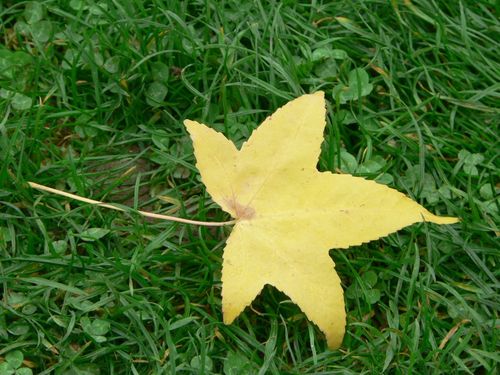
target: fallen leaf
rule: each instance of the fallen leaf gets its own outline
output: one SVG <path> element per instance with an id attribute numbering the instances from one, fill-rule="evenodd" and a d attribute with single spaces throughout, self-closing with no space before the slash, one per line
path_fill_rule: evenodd
<path id="1" fill-rule="evenodd" d="M 455 223 L 458 219 L 436 216 L 401 193 L 378 183 L 349 175 L 320 172 L 316 169 L 325 125 L 325 104 L 323 91 L 308 95 L 304 95 L 290 102 L 267 118 L 243 145 L 240 150 L 222 134 L 198 122 L 186 120 L 184 124 L 192 137 L 198 169 L 209 193 L 216 202 L 237 221 L 227 241 L 223 258 L 222 285 L 222 306 L 225 324 L 230 324 L 259 293 L 267 283 L 286 293 L 326 335 L 328 346 L 332 349 L 340 347 L 344 334 L 346 317 L 341 283 L 329 254 L 330 248 L 346 248 L 379 238 L 411 224 L 423 221 L 445 224 Z"/>

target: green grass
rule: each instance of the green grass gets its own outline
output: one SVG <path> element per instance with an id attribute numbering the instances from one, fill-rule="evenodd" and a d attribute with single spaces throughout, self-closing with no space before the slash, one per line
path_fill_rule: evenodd
<path id="1" fill-rule="evenodd" d="M 0 344 L 0 362 L 22 355 L 24 362 L 17 368 L 31 368 L 35 374 L 152 374 L 175 373 L 266 374 L 436 374 L 494 374 L 498 369 L 499 254 L 498 143 L 500 68 L 498 57 L 500 34 L 498 1 L 352 1 L 278 2 L 90 0 L 23 2 L 7 0 L 0 2 Z M 319 170 L 341 170 L 384 182 L 411 196 L 434 213 L 461 217 L 461 222 L 452 226 L 416 225 L 369 244 L 331 253 L 345 287 L 348 323 L 342 349 L 328 352 L 323 336 L 285 296 L 269 286 L 232 326 L 222 324 L 220 279 L 222 250 L 231 228 L 210 229 L 151 220 L 71 201 L 29 189 L 28 180 L 89 197 L 157 212 L 175 211 L 175 215 L 201 220 L 221 221 L 229 219 L 206 193 L 195 168 L 192 147 L 181 121 L 189 117 L 212 125 L 240 145 L 266 116 L 295 96 L 324 89 L 328 102 L 328 121 Z M 334 91 L 356 67 L 367 72 L 373 91 L 361 97 L 359 89 L 344 104 Z M 176 205 L 161 201 L 160 196 L 169 197 Z"/>

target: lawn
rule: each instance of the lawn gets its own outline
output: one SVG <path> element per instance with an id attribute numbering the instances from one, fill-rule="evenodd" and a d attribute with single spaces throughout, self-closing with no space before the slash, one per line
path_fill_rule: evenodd
<path id="1" fill-rule="evenodd" d="M 125 374 L 382 374 L 496 374 L 499 360 L 499 189 L 500 5 L 494 0 L 437 1 L 243 1 L 87 0 L 3 1 L 0 9 L 0 374 Z M 446 226 L 422 223 L 361 246 L 329 251 L 346 292 L 347 328 L 341 349 L 329 351 L 323 333 L 283 294 L 268 286 L 232 325 L 223 325 L 221 306 L 221 280 L 222 251 L 232 227 L 211 228 L 144 218 L 130 211 L 118 212 L 29 188 L 28 180 L 86 197 L 144 210 L 197 220 L 224 221 L 231 218 L 212 201 L 200 179 L 190 139 L 182 123 L 185 118 L 201 121 L 222 132 L 239 147 L 265 118 L 290 99 L 320 90 L 326 92 L 327 122 L 318 169 L 367 177 L 405 193 L 435 214 L 460 217 L 460 223 Z"/>

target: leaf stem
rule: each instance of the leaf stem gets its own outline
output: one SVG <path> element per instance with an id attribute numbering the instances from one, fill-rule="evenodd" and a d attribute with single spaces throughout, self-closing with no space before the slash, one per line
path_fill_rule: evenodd
<path id="1" fill-rule="evenodd" d="M 189 224 L 201 226 L 213 227 L 217 227 L 236 224 L 236 220 L 221 222 L 214 222 L 200 221 L 181 218 L 173 216 L 165 215 L 144 211 L 135 210 L 129 207 L 129 210 L 146 217 Z M 83 202 L 119 211 L 126 212 L 126 209 L 107 203 L 83 197 L 39 184 L 30 181 L 28 183 L 32 188 L 63 196 Z"/>

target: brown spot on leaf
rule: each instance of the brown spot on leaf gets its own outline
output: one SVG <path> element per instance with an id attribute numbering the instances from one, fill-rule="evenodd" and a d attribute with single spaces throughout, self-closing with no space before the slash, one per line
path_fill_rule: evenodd
<path id="1" fill-rule="evenodd" d="M 255 215 L 255 210 L 250 206 L 246 205 L 246 206 L 239 203 L 235 198 L 236 197 L 232 197 L 230 198 L 225 200 L 230 209 L 234 212 L 235 216 L 236 219 L 251 220 Z"/>

